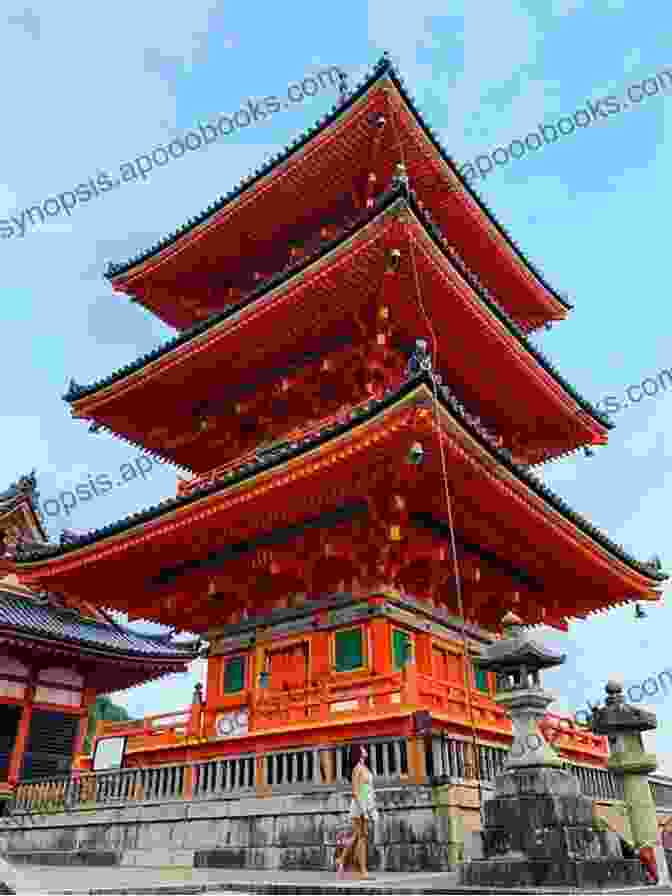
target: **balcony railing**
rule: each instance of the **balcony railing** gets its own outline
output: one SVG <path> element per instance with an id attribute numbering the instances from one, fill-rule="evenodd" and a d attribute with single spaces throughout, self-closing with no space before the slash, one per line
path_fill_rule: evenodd
<path id="1" fill-rule="evenodd" d="M 308 721 L 325 721 L 352 716 L 372 718 L 421 706 L 428 708 L 439 719 L 458 722 L 469 717 L 467 695 L 464 686 L 418 673 L 414 664 L 398 672 L 368 677 L 364 684 L 356 678 L 316 683 L 288 690 L 252 689 L 241 692 L 237 701 L 219 705 L 200 706 L 196 704 L 179 713 L 157 715 L 133 722 L 101 722 L 96 737 L 127 736 L 127 754 L 140 754 L 147 749 L 183 747 L 190 736 L 202 740 L 226 742 L 226 738 L 218 738 L 215 732 L 215 721 L 219 713 L 245 708 L 249 709 L 249 733 L 254 734 L 281 726 L 288 729 L 305 727 Z M 545 736 L 565 758 L 584 763 L 607 764 L 608 748 L 606 739 L 558 715 L 547 713 L 542 724 Z M 487 695 L 475 690 L 471 696 L 471 713 L 481 737 L 489 735 L 510 737 L 511 724 L 503 709 Z"/>
<path id="2" fill-rule="evenodd" d="M 224 483 L 233 476 L 236 471 L 240 471 L 248 465 L 274 460 L 288 454 L 302 443 L 314 440 L 329 428 L 355 420 L 369 409 L 372 400 L 370 397 L 360 402 L 348 406 L 315 422 L 294 428 L 275 441 L 256 447 L 207 473 L 189 480 L 178 483 L 178 497 L 184 497 L 202 488 L 207 488 L 218 483 Z"/>

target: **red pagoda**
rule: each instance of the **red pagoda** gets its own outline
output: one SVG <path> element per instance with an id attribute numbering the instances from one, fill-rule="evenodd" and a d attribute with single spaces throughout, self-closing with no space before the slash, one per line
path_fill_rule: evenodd
<path id="1" fill-rule="evenodd" d="M 512 609 L 529 625 L 545 624 L 566 630 L 568 621 L 633 601 L 657 601 L 664 576 L 654 564 L 637 562 L 544 486 L 530 468 L 606 441 L 610 422 L 574 389 L 527 338 L 529 333 L 566 317 L 570 307 L 542 278 L 460 174 L 417 109 L 389 60 L 383 57 L 367 80 L 290 148 L 196 218 L 144 254 L 107 270 L 112 286 L 181 332 L 169 343 L 86 388 L 72 383 L 66 397 L 75 416 L 177 465 L 191 477 L 180 483 L 177 496 L 68 544 L 19 555 L 18 573 L 25 584 L 71 596 L 95 595 L 99 606 L 196 633 L 210 641 L 206 697 L 193 711 L 198 737 L 188 743 L 174 732 L 130 732 L 126 762 L 139 765 L 263 751 L 298 744 L 325 744 L 429 730 L 483 745 L 510 744 L 510 722 L 492 698 L 495 682 L 473 662 L 497 635 L 502 617 Z M 568 729 L 556 745 L 570 762 L 606 766 L 606 742 L 583 729 Z M 414 781 L 423 779 L 425 756 L 410 754 L 401 761 Z"/>

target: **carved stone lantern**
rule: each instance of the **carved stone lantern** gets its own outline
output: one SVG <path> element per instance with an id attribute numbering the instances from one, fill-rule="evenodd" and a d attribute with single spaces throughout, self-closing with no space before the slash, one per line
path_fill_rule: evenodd
<path id="1" fill-rule="evenodd" d="M 547 649 L 528 634 L 520 618 L 509 612 L 502 621 L 505 637 L 487 647 L 477 662 L 482 669 L 496 672 L 498 684 L 495 700 L 506 709 L 512 721 L 514 740 L 502 773 L 495 778 L 495 794 L 483 804 L 483 845 L 485 858 L 464 863 L 460 883 L 480 887 L 569 886 L 577 888 L 644 882 L 640 862 L 623 858 L 617 836 L 595 828 L 592 800 L 581 793 L 577 777 L 563 767 L 563 762 L 541 734 L 538 726 L 554 696 L 541 687 L 540 670 L 561 665 L 566 657 Z"/>

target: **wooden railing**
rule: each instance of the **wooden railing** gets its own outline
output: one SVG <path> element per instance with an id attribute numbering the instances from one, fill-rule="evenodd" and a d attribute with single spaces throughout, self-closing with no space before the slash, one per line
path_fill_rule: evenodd
<path id="1" fill-rule="evenodd" d="M 588 727 L 577 724 L 572 718 L 552 713 L 547 713 L 541 724 L 544 736 L 556 749 L 579 752 L 587 756 L 591 755 L 606 761 L 609 755 L 608 742 L 606 737 L 594 734 Z"/>
<path id="2" fill-rule="evenodd" d="M 306 719 L 321 720 L 333 719 L 335 714 L 362 713 L 373 716 L 390 711 L 392 707 L 408 704 L 412 701 L 414 692 L 407 671 L 369 677 L 364 685 L 356 680 L 323 683 L 287 690 L 258 689 L 241 692 L 239 706 L 250 708 L 249 729 L 255 733 L 282 725 L 305 724 Z M 219 711 L 230 711 L 239 707 L 228 703 L 225 707 L 202 707 L 197 714 L 193 707 L 178 713 L 148 716 L 138 721 L 99 722 L 95 739 L 116 736 L 128 736 L 127 753 L 141 752 L 143 748 L 173 747 L 183 745 L 189 736 L 201 738 L 214 735 L 214 720 Z"/>
<path id="3" fill-rule="evenodd" d="M 106 737 L 117 736 L 124 736 L 128 738 L 126 750 L 128 754 L 145 748 L 174 747 L 184 743 L 190 734 L 198 735 L 195 714 L 191 708 L 175 713 L 147 716 L 142 719 L 116 722 L 110 721 L 99 721 L 96 730 L 96 741 Z"/>
<path id="4" fill-rule="evenodd" d="M 227 474 L 235 471 L 245 465 L 279 453 L 287 446 L 316 435 L 326 429 L 339 423 L 345 423 L 355 419 L 364 413 L 372 398 L 369 397 L 355 404 L 346 406 L 337 412 L 312 423 L 294 428 L 281 437 L 268 444 L 256 447 L 228 462 L 192 479 L 178 483 L 178 497 L 187 496 L 197 489 L 213 485 L 224 480 Z"/>
<path id="5" fill-rule="evenodd" d="M 235 798 L 253 795 L 263 797 L 281 793 L 346 790 L 351 786 L 348 777 L 348 754 L 352 745 L 279 749 L 265 754 L 245 754 L 204 761 L 107 771 L 75 773 L 67 777 L 55 777 L 19 784 L 8 802 L 8 812 L 16 816 L 29 813 L 121 806 L 137 803 Z M 441 734 L 434 734 L 424 738 L 381 738 L 368 740 L 369 761 L 378 787 L 420 783 L 470 781 L 476 776 L 473 748 L 469 739 L 460 739 Z M 622 781 L 606 769 L 568 763 L 565 768 L 576 776 L 582 793 L 597 800 L 623 800 Z M 481 782 L 492 783 L 501 771 L 508 752 L 506 748 L 478 744 L 478 764 Z M 655 782 L 652 787 L 656 804 L 669 799 L 668 792 L 672 785 Z M 421 768 L 417 766 L 418 748 L 424 751 Z"/>
<path id="6" fill-rule="evenodd" d="M 289 690 L 251 689 L 240 693 L 240 706 L 249 708 L 249 732 L 258 732 L 278 727 L 288 728 L 305 726 L 307 720 L 320 721 L 333 720 L 337 714 L 345 718 L 350 714 L 371 717 L 418 705 L 426 706 L 436 713 L 463 719 L 468 717 L 466 690 L 453 682 L 444 682 L 417 672 L 415 666 L 406 666 L 399 672 L 368 677 L 364 684 L 355 678 L 336 682 L 330 681 Z M 215 718 L 219 712 L 239 708 L 229 703 L 225 706 L 191 707 L 179 713 L 155 715 L 136 721 L 99 723 L 97 738 L 128 735 L 127 754 L 141 753 L 146 749 L 183 747 L 189 737 L 215 739 Z M 571 719 L 550 713 L 542 721 L 544 736 L 563 754 L 575 760 L 607 764 L 608 748 L 606 738 L 593 734 L 588 728 L 576 725 Z M 511 734 L 511 724 L 504 710 L 487 695 L 472 690 L 472 712 L 477 729 L 507 736 Z"/>
<path id="7" fill-rule="evenodd" d="M 294 722 L 305 724 L 305 719 L 324 720 L 332 719 L 336 713 L 345 716 L 349 713 L 366 714 L 373 717 L 377 714 L 388 712 L 395 706 L 411 704 L 413 696 L 409 688 L 408 675 L 405 671 L 368 677 L 364 683 L 355 679 L 339 682 L 325 682 L 289 690 L 258 690 L 252 695 L 251 728 L 258 731 Z"/>
<path id="8" fill-rule="evenodd" d="M 248 754 L 206 761 L 99 772 L 83 772 L 67 777 L 50 778 L 18 784 L 8 809 L 13 814 L 95 808 L 103 806 L 191 799 L 213 799 L 249 795 L 268 796 L 276 793 L 299 792 L 324 789 L 346 789 L 351 786 L 347 774 L 350 745 L 338 747 L 313 747 L 273 751 L 262 755 Z M 378 784 L 402 783 L 409 778 L 409 753 L 406 738 L 367 740 L 370 763 Z"/>

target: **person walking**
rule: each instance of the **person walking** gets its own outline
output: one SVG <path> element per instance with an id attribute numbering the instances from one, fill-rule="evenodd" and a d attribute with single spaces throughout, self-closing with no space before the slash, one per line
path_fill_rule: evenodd
<path id="1" fill-rule="evenodd" d="M 338 877 L 343 877 L 347 868 L 353 868 L 359 878 L 368 878 L 367 862 L 369 826 L 377 820 L 378 815 L 375 803 L 375 795 L 373 783 L 373 774 L 366 764 L 368 756 L 366 746 L 361 745 L 354 748 L 358 760 L 352 771 L 352 799 L 350 814 L 353 832 L 352 838 L 337 862 Z"/>

